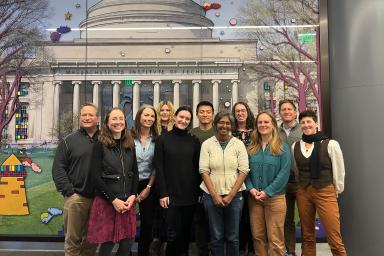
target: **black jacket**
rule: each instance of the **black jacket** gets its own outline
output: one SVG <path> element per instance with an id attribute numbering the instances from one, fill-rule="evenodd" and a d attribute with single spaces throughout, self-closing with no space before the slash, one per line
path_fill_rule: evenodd
<path id="1" fill-rule="evenodd" d="M 58 145 L 52 168 L 52 176 L 57 189 L 60 192 L 65 196 L 70 196 L 75 193 L 77 193 L 83 196 L 90 198 L 94 196 L 94 190 L 90 181 L 90 173 L 92 173 L 90 166 L 92 150 L 94 142 L 97 140 L 98 134 L 97 131 L 91 139 L 82 127 L 80 129 L 65 137 Z"/>
<path id="2" fill-rule="evenodd" d="M 92 161 L 91 168 L 96 172 L 92 179 L 96 189 L 95 194 L 98 196 L 102 196 L 111 202 L 116 198 L 126 200 L 129 196 L 137 194 L 138 180 L 138 170 L 135 149 L 123 149 L 121 141 L 118 141 L 116 146 L 109 147 L 98 141 L 94 146 L 92 156 Z"/>

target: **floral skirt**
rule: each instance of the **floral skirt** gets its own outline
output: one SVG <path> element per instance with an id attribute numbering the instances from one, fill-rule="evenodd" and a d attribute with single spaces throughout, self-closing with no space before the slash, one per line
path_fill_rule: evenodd
<path id="1" fill-rule="evenodd" d="M 122 214 L 116 211 L 111 203 L 105 199 L 97 196 L 94 200 L 92 207 L 88 225 L 88 229 L 87 240 L 91 243 L 95 243 L 99 244 L 112 241 L 112 242 L 117 243 L 123 239 L 127 238 L 134 239 L 136 232 L 136 212 L 135 205 L 128 211 Z"/>

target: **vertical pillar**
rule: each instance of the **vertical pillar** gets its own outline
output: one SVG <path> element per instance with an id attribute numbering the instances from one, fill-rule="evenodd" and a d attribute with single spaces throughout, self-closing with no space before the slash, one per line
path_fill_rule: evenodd
<path id="1" fill-rule="evenodd" d="M 133 81 L 133 102 L 132 107 L 133 113 L 132 113 L 133 118 L 135 117 L 138 110 L 140 106 L 140 89 L 139 85 L 141 84 L 141 81 Z"/>
<path id="2" fill-rule="evenodd" d="M 219 103 L 219 85 L 221 82 L 221 80 L 212 80 L 212 102 L 214 109 L 214 110 L 217 114 L 218 111 Z"/>
<path id="3" fill-rule="evenodd" d="M 329 57 L 330 69 L 330 94 L 332 125 L 332 137 L 339 141 L 345 161 L 346 169 L 345 191 L 338 198 L 340 202 L 341 224 L 341 230 L 348 255 L 383 255 L 384 235 L 383 237 L 384 224 L 383 219 L 384 213 L 383 194 L 382 190 L 384 177 L 383 167 L 383 151 L 384 137 L 381 129 L 384 125 L 384 119 L 380 116 L 384 111 L 384 80 L 383 63 L 384 53 L 383 49 L 384 39 L 383 26 L 384 1 L 334 0 L 323 1 L 329 5 L 325 9 L 328 13 L 329 25 L 324 28 L 329 30 L 329 55 L 322 51 L 322 61 Z M 320 20 L 320 24 L 326 24 L 327 18 Z M 323 68 L 321 72 L 327 72 Z"/>
<path id="4" fill-rule="evenodd" d="M 112 107 L 114 108 L 119 106 L 120 98 L 120 87 L 121 81 L 113 81 L 111 82 L 113 86 L 113 96 Z"/>
<path id="5" fill-rule="evenodd" d="M 173 95 L 174 102 L 173 103 L 176 110 L 179 107 L 180 103 L 180 88 L 181 80 L 173 80 L 172 82 L 174 86 Z"/>
<path id="6" fill-rule="evenodd" d="M 99 108 L 100 100 L 100 89 L 101 81 L 92 81 L 91 83 L 93 86 L 93 104 L 97 107 Z"/>
<path id="7" fill-rule="evenodd" d="M 153 106 L 156 108 L 158 106 L 160 99 L 160 84 L 163 82 L 161 81 L 152 81 L 153 86 L 154 84 L 153 97 Z"/>
<path id="8" fill-rule="evenodd" d="M 193 121 L 193 127 L 197 127 L 198 125 L 198 121 L 195 112 L 197 111 L 195 111 L 198 104 L 199 103 L 200 89 L 201 80 L 194 80 L 192 81 L 193 85 L 193 110 L 192 110 L 194 114 Z"/>
<path id="9" fill-rule="evenodd" d="M 234 105 L 237 101 L 238 103 L 238 84 L 241 82 L 238 80 L 231 80 L 232 86 L 232 105 Z"/>
<path id="10" fill-rule="evenodd" d="M 82 82 L 80 81 L 72 81 L 73 86 L 74 84 L 73 91 L 73 116 L 74 120 L 79 118 L 80 99 L 80 86 Z"/>
<path id="11" fill-rule="evenodd" d="M 55 81 L 53 82 L 54 86 L 54 92 L 53 111 L 53 129 L 57 134 L 58 136 L 59 128 L 59 121 L 60 107 L 59 109 L 60 103 L 60 88 L 63 83 L 62 81 Z"/>

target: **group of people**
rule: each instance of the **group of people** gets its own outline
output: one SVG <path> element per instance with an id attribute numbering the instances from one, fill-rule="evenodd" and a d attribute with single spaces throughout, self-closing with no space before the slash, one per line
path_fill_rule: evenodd
<path id="1" fill-rule="evenodd" d="M 136 232 L 136 203 L 140 213 L 140 232 L 137 255 L 149 255 L 149 249 L 154 237 L 159 238 L 161 229 L 165 229 L 166 255 L 171 256 L 187 255 L 192 232 L 195 238 L 199 255 L 239 255 L 243 250 L 258 256 L 271 255 L 276 256 L 295 255 L 295 233 L 294 212 L 296 200 L 299 211 L 302 233 L 302 256 L 316 256 L 315 218 L 317 213 L 323 225 L 333 255 L 346 255 L 340 232 L 340 218 L 337 195 L 343 191 L 345 175 L 343 157 L 338 143 L 318 131 L 317 115 L 311 109 L 300 113 L 298 122 L 296 107 L 291 100 L 282 100 L 279 105 L 279 113 L 282 123 L 279 127 L 274 115 L 263 111 L 254 116 L 246 102 L 237 102 L 230 112 L 223 111 L 216 114 L 211 102 L 203 101 L 196 106 L 196 116 L 199 120 L 199 126 L 190 130 L 194 113 L 188 106 L 179 107 L 176 111 L 170 101 L 161 102 L 156 108 L 144 104 L 137 112 L 132 129 L 128 129 L 123 110 L 115 107 L 107 114 L 99 132 L 97 123 L 98 111 L 93 104 L 85 104 L 80 111 L 80 129 L 64 138 L 58 146 L 53 165 L 53 178 L 57 188 L 64 196 L 65 255 L 95 255 L 97 243 L 99 246 L 99 255 L 111 255 L 114 245 L 119 244 L 117 255 L 129 255 Z M 164 220 L 165 225 L 157 225 L 159 218 Z"/>

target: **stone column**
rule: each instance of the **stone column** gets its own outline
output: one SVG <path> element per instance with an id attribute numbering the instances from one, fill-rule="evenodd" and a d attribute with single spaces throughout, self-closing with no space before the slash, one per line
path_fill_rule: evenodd
<path id="1" fill-rule="evenodd" d="M 92 81 L 91 83 L 93 86 L 93 103 L 98 109 L 100 104 L 101 103 L 100 100 L 100 86 L 102 82 L 100 81 Z"/>
<path id="2" fill-rule="evenodd" d="M 231 80 L 232 86 L 232 107 L 237 101 L 238 103 L 238 84 L 241 82 L 238 80 Z"/>
<path id="3" fill-rule="evenodd" d="M 197 127 L 199 122 L 198 121 L 195 112 L 197 106 L 199 102 L 200 90 L 200 85 L 202 81 L 200 80 L 194 80 L 192 81 L 193 85 L 193 108 L 192 110 L 194 114 L 193 121 L 193 127 Z"/>
<path id="4" fill-rule="evenodd" d="M 80 99 L 80 85 L 83 83 L 80 81 L 72 81 L 73 86 L 74 84 L 73 91 L 73 117 L 74 119 L 79 118 Z"/>
<path id="5" fill-rule="evenodd" d="M 132 101 L 133 101 L 132 108 L 132 112 L 133 120 L 140 106 L 140 89 L 139 85 L 141 84 L 141 81 L 133 81 L 133 97 Z"/>
<path id="6" fill-rule="evenodd" d="M 221 80 L 212 80 L 212 105 L 213 103 L 214 110 L 217 114 L 218 111 L 219 105 L 219 85 L 221 82 Z"/>
<path id="7" fill-rule="evenodd" d="M 111 82 L 113 86 L 113 100 L 112 107 L 114 108 L 119 106 L 120 98 L 120 87 L 121 81 L 113 81 Z"/>
<path id="8" fill-rule="evenodd" d="M 53 111 L 53 128 L 56 133 L 57 131 L 57 135 L 58 135 L 59 123 L 59 115 L 60 107 L 59 109 L 60 103 L 60 88 L 63 83 L 62 81 L 55 81 L 53 82 L 54 86 L 54 92 Z"/>
<path id="9" fill-rule="evenodd" d="M 153 97 L 153 106 L 156 108 L 158 106 L 160 97 L 160 85 L 162 82 L 163 81 L 155 80 L 157 81 L 152 81 L 153 86 L 154 84 Z"/>
<path id="10" fill-rule="evenodd" d="M 180 103 L 180 88 L 181 80 L 173 80 L 172 83 L 174 84 L 173 97 L 173 104 L 176 110 L 179 107 Z"/>

